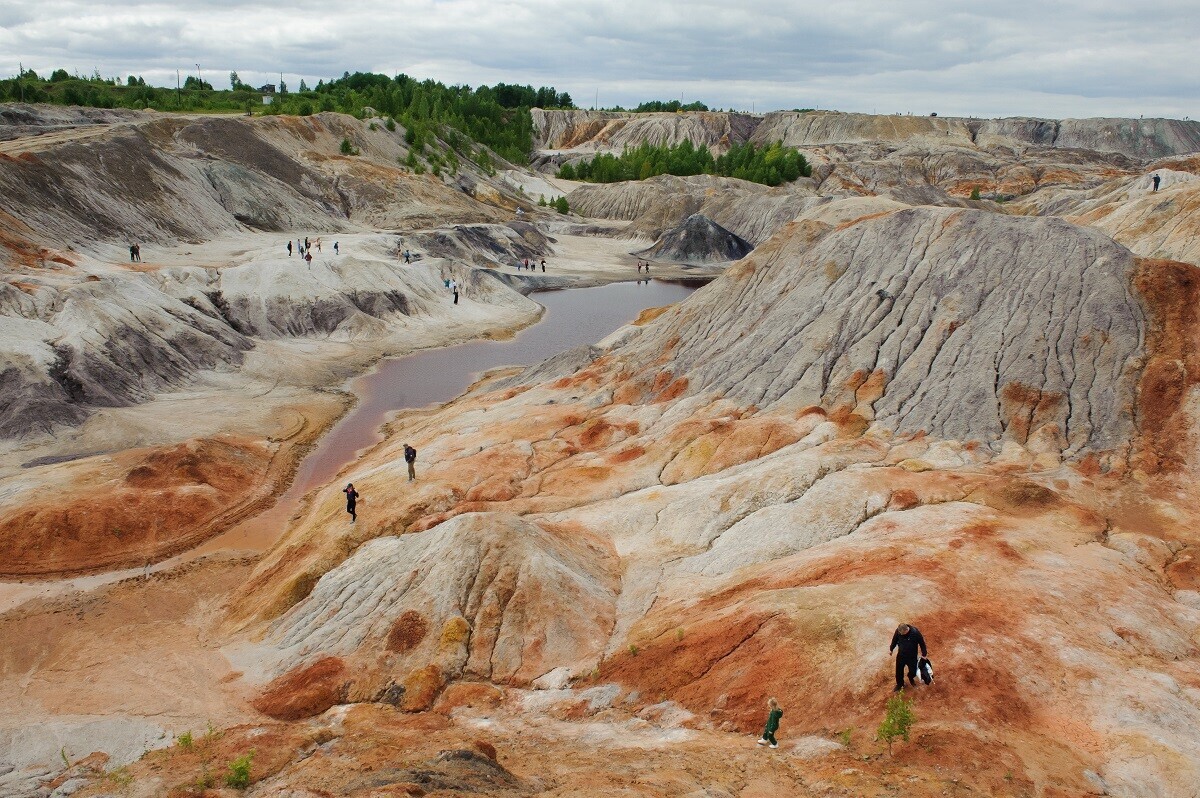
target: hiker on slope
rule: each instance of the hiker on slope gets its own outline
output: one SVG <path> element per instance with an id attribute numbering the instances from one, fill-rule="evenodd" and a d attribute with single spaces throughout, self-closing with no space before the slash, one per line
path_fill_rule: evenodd
<path id="1" fill-rule="evenodd" d="M 351 482 L 342 490 L 346 495 L 346 512 L 351 515 L 351 523 L 356 523 L 356 505 L 359 495 Z"/>
<path id="2" fill-rule="evenodd" d="M 775 737 L 775 733 L 779 727 L 783 712 L 775 698 L 771 696 L 768 700 L 769 714 L 762 737 L 758 740 L 757 744 L 761 746 L 766 745 L 773 749 L 779 747 Z"/>
<path id="3" fill-rule="evenodd" d="M 908 677 L 910 684 L 915 685 L 916 681 L 918 661 L 918 648 L 922 657 L 928 657 L 925 640 L 918 629 L 906 623 L 901 623 L 897 628 L 894 634 L 889 648 L 889 652 L 899 649 L 897 656 L 895 673 L 896 681 L 895 691 L 901 691 L 904 686 L 904 670 L 908 668 Z"/>

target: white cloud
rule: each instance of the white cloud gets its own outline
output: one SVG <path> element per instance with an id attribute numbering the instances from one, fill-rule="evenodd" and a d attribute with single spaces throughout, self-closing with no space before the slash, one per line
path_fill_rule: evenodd
<path id="1" fill-rule="evenodd" d="M 37 5 L 0 0 L 0 72 L 15 73 L 19 61 L 43 74 L 59 66 L 86 74 L 140 74 L 159 85 L 173 85 L 176 68 L 190 74 L 198 63 L 214 85 L 224 85 L 231 69 L 252 84 L 277 79 L 281 70 L 290 84 L 367 70 L 476 85 L 500 81 L 553 86 L 570 92 L 577 102 L 630 105 L 652 98 L 700 99 L 715 107 L 758 109 L 805 107 L 974 115 L 1197 115 L 1192 49 L 1200 29 L 1192 0 L 1086 0 L 1016 0 L 988 5 L 940 0 L 846 0 L 821 2 L 777 0 L 658 2 L 651 0 L 367 0 L 351 5 L 312 0 L 247 6 L 228 0 L 195 0 L 184 7 L 161 2 L 52 0 Z"/>

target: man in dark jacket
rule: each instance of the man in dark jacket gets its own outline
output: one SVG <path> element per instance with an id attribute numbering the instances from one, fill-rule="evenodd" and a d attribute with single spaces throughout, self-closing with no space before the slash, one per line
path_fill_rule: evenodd
<path id="1" fill-rule="evenodd" d="M 409 481 L 414 481 L 416 477 L 415 472 L 415 463 L 417 455 L 417 451 L 410 445 L 406 443 L 403 448 L 404 454 L 404 458 L 407 464 Z"/>
<path id="2" fill-rule="evenodd" d="M 889 652 L 899 649 L 896 660 L 896 685 L 893 691 L 901 691 L 904 686 L 904 671 L 907 666 L 910 684 L 916 685 L 918 657 L 918 648 L 922 657 L 928 657 L 926 644 L 921 633 L 917 628 L 902 622 L 897 628 L 894 634 L 889 648 Z"/>

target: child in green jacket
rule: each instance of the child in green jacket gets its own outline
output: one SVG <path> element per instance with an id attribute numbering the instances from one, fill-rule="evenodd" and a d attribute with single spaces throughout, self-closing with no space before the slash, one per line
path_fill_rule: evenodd
<path id="1" fill-rule="evenodd" d="M 775 698 L 771 696 L 768 700 L 769 713 L 765 729 L 762 738 L 758 740 L 757 745 L 768 745 L 773 749 L 778 747 L 777 741 L 774 734 L 778 730 L 780 721 L 783 715 L 783 711 L 779 706 Z"/>

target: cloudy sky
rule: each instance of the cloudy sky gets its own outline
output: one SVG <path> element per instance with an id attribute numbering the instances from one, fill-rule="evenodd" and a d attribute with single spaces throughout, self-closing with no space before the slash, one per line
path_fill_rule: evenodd
<path id="1" fill-rule="evenodd" d="M 1200 73 L 1194 55 L 1200 35 L 1198 0 L 955 0 L 522 0 L 361 0 L 352 4 L 323 0 L 297 0 L 289 4 L 199 0 L 182 3 L 93 0 L 0 0 L 0 75 L 15 75 L 19 62 L 43 75 L 58 67 L 89 75 L 97 68 L 105 77 L 139 74 L 155 85 L 174 85 L 176 68 L 226 88 L 231 69 L 255 85 L 284 77 L 290 86 L 361 70 L 475 85 L 502 81 L 567 90 L 581 107 L 636 104 L 649 99 L 701 100 L 713 107 L 753 110 L 814 107 L 864 112 L 991 116 L 1200 116 Z"/>

